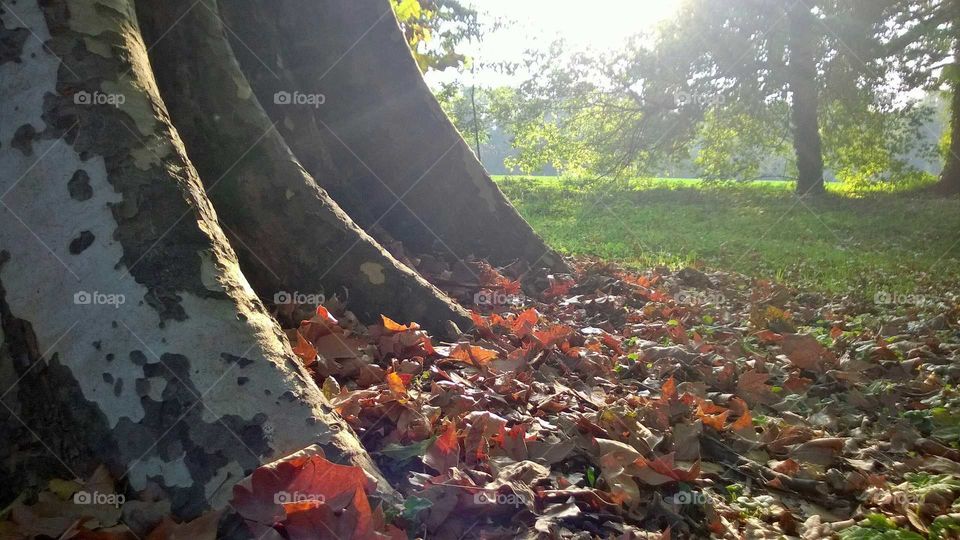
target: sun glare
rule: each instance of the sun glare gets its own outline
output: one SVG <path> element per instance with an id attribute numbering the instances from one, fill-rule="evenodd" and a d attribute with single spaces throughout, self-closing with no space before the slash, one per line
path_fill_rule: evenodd
<path id="1" fill-rule="evenodd" d="M 501 27 L 487 33 L 482 41 L 464 46 L 464 51 L 484 65 L 505 62 L 521 62 L 526 50 L 546 50 L 555 40 L 562 39 L 573 49 L 612 50 L 622 45 L 630 36 L 650 30 L 675 12 L 681 0 L 594 0 L 587 2 L 580 0 L 472 0 L 466 3 L 476 9 L 485 23 L 492 25 L 498 21 L 504 23 Z M 478 74 L 478 84 L 493 85 L 505 82 L 504 78 L 491 71 Z M 427 78 L 437 82 L 452 76 L 433 73 Z"/>

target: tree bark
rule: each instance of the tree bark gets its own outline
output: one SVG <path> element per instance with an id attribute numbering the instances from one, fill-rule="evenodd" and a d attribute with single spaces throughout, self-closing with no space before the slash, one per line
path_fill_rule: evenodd
<path id="1" fill-rule="evenodd" d="M 260 464 L 319 442 L 331 459 L 351 462 L 379 475 L 353 433 L 333 412 L 248 284 L 156 87 L 131 0 L 27 0 L 6 4 L 0 14 L 2 41 L 15 44 L 0 56 L 0 339 L 0 444 L 3 504 L 27 485 L 51 477 L 84 478 L 101 462 L 134 493 L 147 492 L 169 498 L 176 518 L 193 518 L 208 507 L 225 507 L 234 484 Z"/>
<path id="2" fill-rule="evenodd" d="M 348 290 L 349 307 L 363 320 L 372 321 L 384 314 L 399 320 L 415 321 L 440 334 L 450 319 L 464 330 L 472 326 L 467 313 L 417 274 L 396 260 L 353 222 L 303 168 L 263 110 L 235 59 L 215 0 L 167 0 L 161 5 L 149 0 L 137 0 L 139 15 L 161 94 L 223 224 L 241 257 L 241 267 L 257 291 L 269 299 L 282 292 L 330 296 Z M 309 114 L 310 106 L 302 106 L 296 114 Z"/>
<path id="3" fill-rule="evenodd" d="M 503 266 L 517 260 L 530 266 L 566 270 L 564 262 L 537 236 L 506 199 L 428 90 L 387 0 L 317 0 L 236 0 L 221 4 L 239 61 L 261 103 L 304 166 L 358 224 L 368 231 L 379 225 L 415 252 L 444 252 L 456 260 L 473 255 Z M 291 107 L 275 97 L 324 94 L 325 103 L 317 107 Z"/>
<path id="4" fill-rule="evenodd" d="M 801 195 L 821 193 L 825 191 L 824 178 L 824 164 L 822 152 L 822 141 L 819 129 L 819 99 L 817 87 L 816 46 L 813 15 L 805 1 L 794 2 L 790 0 L 787 15 L 789 30 L 789 58 L 790 88 L 792 95 L 791 113 L 793 129 L 793 141 L 797 161 L 798 175 L 796 190 Z"/>
<path id="5" fill-rule="evenodd" d="M 951 118 L 950 122 L 951 138 L 948 152 L 944 158 L 945 164 L 935 188 L 937 192 L 943 195 L 953 195 L 960 194 L 960 79 L 951 81 Z M 960 39 L 958 39 L 955 48 L 955 55 L 960 53 Z"/>

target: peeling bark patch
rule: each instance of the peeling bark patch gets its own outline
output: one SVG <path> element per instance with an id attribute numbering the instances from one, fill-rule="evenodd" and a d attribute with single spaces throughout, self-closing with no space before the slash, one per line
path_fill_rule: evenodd
<path id="1" fill-rule="evenodd" d="M 29 30 L 26 28 L 17 28 L 7 29 L 0 20 L 0 65 L 10 62 L 20 62 L 24 44 L 29 36 Z"/>
<path id="2" fill-rule="evenodd" d="M 82 231 L 79 236 L 73 239 L 70 243 L 69 248 L 69 252 L 74 255 L 78 255 L 91 246 L 95 240 L 95 236 L 89 231 Z"/>
<path id="3" fill-rule="evenodd" d="M 30 124 L 23 124 L 15 132 L 10 146 L 19 150 L 26 156 L 32 156 L 33 152 L 32 143 L 37 134 L 35 128 Z"/>
<path id="4" fill-rule="evenodd" d="M 93 189 L 90 183 L 90 178 L 87 172 L 83 170 L 77 170 L 68 182 L 68 190 L 72 199 L 79 201 L 85 201 L 91 199 L 93 196 Z"/>
<path id="5" fill-rule="evenodd" d="M 367 278 L 370 283 L 376 285 L 381 285 L 385 283 L 384 269 L 382 265 L 370 262 L 367 262 L 360 265 L 361 272 L 366 275 Z"/>

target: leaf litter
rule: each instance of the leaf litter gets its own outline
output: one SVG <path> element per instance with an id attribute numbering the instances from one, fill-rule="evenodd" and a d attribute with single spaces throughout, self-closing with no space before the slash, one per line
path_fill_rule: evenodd
<path id="1" fill-rule="evenodd" d="M 495 269 L 481 260 L 448 265 L 435 260 L 409 260 L 425 277 L 472 310 L 475 327 L 453 344 L 436 341 L 412 321 L 383 320 L 364 326 L 336 298 L 287 330 L 293 348 L 332 404 L 354 430 L 391 485 L 378 487 L 361 468 L 330 463 L 319 449 L 307 450 L 261 467 L 234 489 L 229 516 L 210 514 L 180 525 L 159 513 L 147 538 L 212 538 L 226 520 L 260 538 L 648 538 L 752 538 L 935 539 L 960 538 L 960 382 L 958 304 L 955 297 L 893 311 L 844 299 L 831 300 L 735 274 L 659 268 L 638 272 L 590 261 L 575 261 L 573 275 L 527 278 L 520 268 Z M 29 538 L 38 531 L 59 538 L 134 538 L 119 509 L 99 509 L 84 516 L 70 501 L 82 485 L 56 480 L 31 500 L 18 500 L 4 512 L 0 538 Z M 400 500 L 384 494 L 384 488 L 398 492 Z M 99 483 L 113 482 L 99 470 Z"/>

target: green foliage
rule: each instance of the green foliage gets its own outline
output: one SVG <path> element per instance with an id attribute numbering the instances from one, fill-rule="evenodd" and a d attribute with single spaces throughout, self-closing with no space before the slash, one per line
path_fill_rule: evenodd
<path id="1" fill-rule="evenodd" d="M 945 540 L 957 538 L 960 534 L 960 519 L 955 515 L 938 516 L 931 525 L 929 529 L 929 540 Z"/>
<path id="2" fill-rule="evenodd" d="M 760 178 L 762 164 L 773 158 L 789 160 L 791 153 L 784 125 L 788 120 L 788 112 L 782 104 L 772 104 L 766 107 L 752 110 L 746 109 L 739 103 L 733 106 L 713 109 L 706 114 L 697 134 L 698 151 L 694 161 L 706 180 L 752 180 Z"/>
<path id="3" fill-rule="evenodd" d="M 480 38 L 480 30 L 476 11 L 461 4 L 459 0 L 390 0 L 394 12 L 404 31 L 408 43 L 422 71 L 433 69 L 442 70 L 449 67 L 462 67 L 469 60 L 456 50 L 464 41 Z"/>
<path id="4" fill-rule="evenodd" d="M 888 100 L 884 102 L 875 96 L 864 96 L 860 99 L 836 100 L 823 107 L 821 117 L 826 163 L 840 181 L 855 187 L 865 187 L 873 184 L 895 182 L 912 183 L 925 180 L 928 174 L 909 164 L 909 156 L 933 160 L 938 150 L 931 145 L 924 143 L 922 132 L 925 125 L 932 120 L 935 111 L 930 107 L 911 103 L 903 107 L 895 107 Z"/>
<path id="5" fill-rule="evenodd" d="M 905 482 L 898 487 L 911 494 L 917 496 L 922 503 L 930 495 L 956 492 L 960 493 L 960 479 L 954 476 L 946 474 L 932 474 L 925 472 L 917 472 L 905 474 Z"/>
<path id="6" fill-rule="evenodd" d="M 841 540 L 925 540 L 923 536 L 908 530 L 898 528 L 893 521 L 880 514 L 871 514 L 864 521 L 857 525 L 841 531 L 838 535 Z"/>

